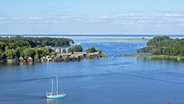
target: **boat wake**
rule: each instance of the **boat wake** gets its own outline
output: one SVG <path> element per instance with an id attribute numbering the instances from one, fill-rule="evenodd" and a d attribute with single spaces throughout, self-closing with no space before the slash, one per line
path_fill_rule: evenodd
<path id="1" fill-rule="evenodd" d="M 39 80 L 44 80 L 52 78 L 53 77 L 43 77 L 41 78 L 33 78 L 27 79 L 13 80 L 0 80 L 0 83 L 11 83 L 24 82 L 34 81 Z"/>
<path id="2" fill-rule="evenodd" d="M 45 96 L 32 95 L 24 94 L 1 94 L 0 97 L 0 103 L 7 102 L 21 101 L 32 100 L 46 99 L 45 98 Z"/>

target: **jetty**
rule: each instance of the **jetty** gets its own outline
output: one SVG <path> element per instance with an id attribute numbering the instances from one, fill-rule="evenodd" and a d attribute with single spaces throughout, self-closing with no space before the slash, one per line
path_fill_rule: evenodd
<path id="1" fill-rule="evenodd" d="M 61 61 L 65 62 L 72 61 L 79 61 L 83 59 L 94 59 L 102 57 L 101 54 L 100 54 L 97 52 L 92 53 L 82 52 L 76 52 L 72 53 L 73 52 L 69 53 L 61 53 L 57 54 L 54 58 L 53 56 L 53 61 L 57 62 L 61 62 Z"/>

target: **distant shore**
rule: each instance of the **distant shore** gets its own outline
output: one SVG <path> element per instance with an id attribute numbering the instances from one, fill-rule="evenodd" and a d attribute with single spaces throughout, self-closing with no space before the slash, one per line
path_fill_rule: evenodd
<path id="1" fill-rule="evenodd" d="M 184 56 L 176 56 L 162 55 L 156 55 L 142 54 L 124 54 L 124 56 L 129 56 L 140 57 L 147 58 L 160 59 L 173 59 L 180 60 L 184 60 Z"/>
<path id="2" fill-rule="evenodd" d="M 106 37 L 102 38 L 104 37 L 101 37 L 97 38 L 86 38 L 89 40 L 125 40 L 136 41 L 134 40 L 139 41 L 145 40 L 146 41 L 151 40 L 148 38 L 121 38 L 123 37 L 117 38 L 119 37 L 115 38 L 110 37 Z"/>

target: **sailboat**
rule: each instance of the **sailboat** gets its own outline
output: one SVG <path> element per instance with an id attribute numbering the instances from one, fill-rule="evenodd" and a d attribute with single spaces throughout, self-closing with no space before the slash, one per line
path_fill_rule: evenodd
<path id="1" fill-rule="evenodd" d="M 50 93 L 46 93 L 46 97 L 50 99 L 56 99 L 63 98 L 67 95 L 64 93 L 60 93 L 59 95 L 58 86 L 58 77 L 53 77 L 52 80 L 51 92 Z"/>

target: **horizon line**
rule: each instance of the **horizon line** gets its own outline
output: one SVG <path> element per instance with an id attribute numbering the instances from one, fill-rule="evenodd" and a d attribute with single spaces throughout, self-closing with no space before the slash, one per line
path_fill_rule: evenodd
<path id="1" fill-rule="evenodd" d="M 0 33 L 0 37 L 2 35 L 184 35 L 184 33 Z"/>

